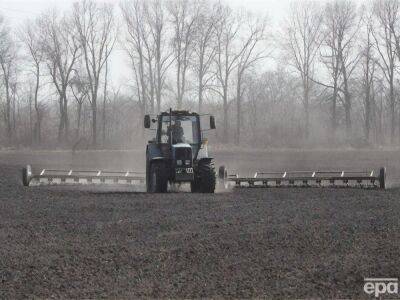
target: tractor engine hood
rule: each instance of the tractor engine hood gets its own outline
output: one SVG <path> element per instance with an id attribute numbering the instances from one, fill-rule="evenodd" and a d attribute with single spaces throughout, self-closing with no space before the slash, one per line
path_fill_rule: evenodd
<path id="1" fill-rule="evenodd" d="M 186 165 L 190 166 L 192 165 L 193 157 L 192 148 L 190 144 L 184 143 L 177 143 L 179 144 L 172 145 L 172 152 L 173 160 L 176 161 L 181 161 L 182 165 Z"/>

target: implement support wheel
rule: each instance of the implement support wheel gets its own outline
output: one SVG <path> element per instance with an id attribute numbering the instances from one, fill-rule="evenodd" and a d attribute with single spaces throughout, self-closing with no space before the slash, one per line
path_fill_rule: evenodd
<path id="1" fill-rule="evenodd" d="M 386 185 L 386 168 L 382 167 L 381 169 L 380 167 L 379 176 L 379 185 L 381 189 L 385 189 Z"/>
<path id="2" fill-rule="evenodd" d="M 32 170 L 30 165 L 28 165 L 22 169 L 22 181 L 24 186 L 29 186 L 29 184 L 31 180 L 32 174 Z"/>

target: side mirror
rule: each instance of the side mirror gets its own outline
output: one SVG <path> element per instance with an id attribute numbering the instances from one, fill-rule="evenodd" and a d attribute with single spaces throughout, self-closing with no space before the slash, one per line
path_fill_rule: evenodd
<path id="1" fill-rule="evenodd" d="M 214 116 L 210 116 L 210 129 L 216 129 L 215 120 Z"/>
<path id="2" fill-rule="evenodd" d="M 144 128 L 150 128 L 151 124 L 151 122 L 150 115 L 145 115 L 144 120 Z"/>

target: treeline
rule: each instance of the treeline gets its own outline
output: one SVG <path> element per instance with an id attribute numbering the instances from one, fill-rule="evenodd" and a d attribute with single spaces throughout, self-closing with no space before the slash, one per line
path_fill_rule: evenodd
<path id="1" fill-rule="evenodd" d="M 16 28 L 11 28 L 4 16 L 0 21 L 0 140 L 2 146 L 26 146 L 43 147 L 56 146 L 73 148 L 130 147 L 140 143 L 145 136 L 142 124 L 144 113 L 155 114 L 170 107 L 215 114 L 219 123 L 215 142 L 244 145 L 287 147 L 352 145 L 356 147 L 382 145 L 396 146 L 400 144 L 400 85 L 398 69 L 400 60 L 400 19 L 399 0 L 380 0 L 362 3 L 336 0 L 326 2 L 294 1 L 284 19 L 274 24 L 269 18 L 244 10 L 234 9 L 222 2 L 202 0 L 123 0 L 118 7 L 92 0 L 83 0 L 75 2 L 68 11 L 50 10 Z M 115 72 L 117 55 L 123 55 L 130 74 L 125 74 L 126 81 L 119 83 L 111 77 Z"/>

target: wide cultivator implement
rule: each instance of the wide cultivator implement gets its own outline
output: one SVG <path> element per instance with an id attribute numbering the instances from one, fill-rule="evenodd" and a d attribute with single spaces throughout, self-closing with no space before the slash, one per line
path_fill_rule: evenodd
<path id="1" fill-rule="evenodd" d="M 23 168 L 22 174 L 23 184 L 27 186 L 33 185 L 64 184 L 120 184 L 130 185 L 145 184 L 145 173 L 126 171 L 121 172 L 117 171 L 87 170 L 66 170 L 46 169 L 42 169 L 35 174 L 29 164 L 27 167 Z"/>
<path id="2" fill-rule="evenodd" d="M 219 169 L 219 177 L 220 183 L 226 187 L 230 186 L 237 187 L 264 188 L 275 187 L 343 187 L 376 188 L 385 189 L 386 172 L 385 168 L 380 168 L 378 173 L 372 170 L 370 171 L 294 171 L 272 172 L 263 172 L 261 171 L 255 172 L 253 176 L 249 177 L 242 177 L 238 174 L 229 174 L 225 167 L 221 166 Z"/>
<path id="3" fill-rule="evenodd" d="M 24 186 L 50 184 L 113 184 L 138 185 L 146 183 L 146 191 L 153 193 L 166 193 L 169 186 L 185 183 L 190 184 L 192 193 L 214 193 L 217 179 L 214 164 L 214 159 L 208 155 L 207 145 L 208 141 L 204 136 L 205 131 L 216 129 L 214 117 L 209 115 L 202 122 L 199 114 L 186 111 L 173 111 L 171 108 L 168 112 L 164 112 L 153 118 L 149 115 L 145 115 L 144 122 L 144 127 L 155 131 L 155 135 L 148 142 L 146 148 L 146 172 L 89 170 L 70 170 L 42 169 L 35 173 L 29 165 L 23 169 L 22 176 Z M 378 172 L 372 171 L 294 171 L 274 172 L 256 171 L 253 176 L 245 177 L 235 174 L 229 174 L 224 166 L 219 167 L 219 184 L 226 188 L 233 187 L 258 187 L 262 188 L 277 187 L 338 187 L 385 188 L 386 170 L 382 167 Z"/>

